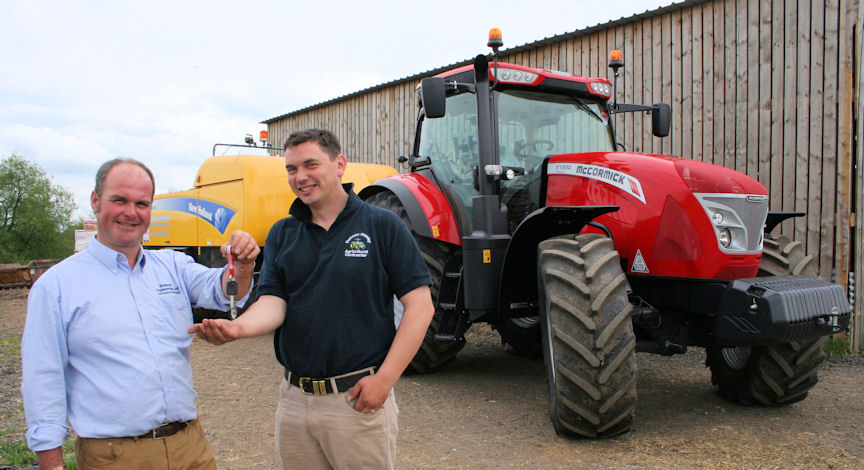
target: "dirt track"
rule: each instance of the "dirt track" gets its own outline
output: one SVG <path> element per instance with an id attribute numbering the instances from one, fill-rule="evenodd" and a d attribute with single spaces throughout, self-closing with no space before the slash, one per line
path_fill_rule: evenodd
<path id="1" fill-rule="evenodd" d="M 864 468 L 864 358 L 828 362 L 820 371 L 820 382 L 805 401 L 777 409 L 745 408 L 724 402 L 711 386 L 703 351 L 695 349 L 682 356 L 669 358 L 638 354 L 638 405 L 631 433 L 606 441 L 567 441 L 556 436 L 546 414 L 545 376 L 542 361 L 515 356 L 500 346 L 497 335 L 485 325 L 475 325 L 469 332 L 468 343 L 455 362 L 436 374 L 403 376 L 396 389 L 400 409 L 399 462 L 406 469 L 469 468 L 515 468 L 534 469 L 585 468 L 605 469 L 702 468 L 835 468 Z M 200 413 L 221 469 L 275 469 L 272 422 L 281 370 L 273 357 L 271 336 L 266 336 L 218 347 L 195 340 L 192 353 Z M 13 355 L 0 364 L 0 429 L 16 428 L 23 439 L 23 415 L 20 411 L 18 358 Z M 0 338 L 20 335 L 25 313 L 25 290 L 0 292 Z"/>

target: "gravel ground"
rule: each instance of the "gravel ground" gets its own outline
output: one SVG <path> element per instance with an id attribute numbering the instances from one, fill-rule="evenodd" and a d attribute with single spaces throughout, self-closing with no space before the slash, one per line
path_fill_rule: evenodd
<path id="1" fill-rule="evenodd" d="M 819 372 L 820 382 L 803 402 L 780 408 L 752 408 L 733 405 L 722 400 L 710 383 L 710 373 L 704 366 L 704 352 L 698 348 L 672 358 L 638 354 L 638 403 L 631 433 L 604 441 L 569 441 L 556 436 L 547 415 L 544 366 L 541 360 L 519 357 L 505 350 L 488 326 L 480 324 L 469 330 L 468 344 L 454 362 L 435 374 L 403 376 L 395 389 L 400 410 L 399 467 L 407 469 L 472 468 L 557 469 L 561 468 L 626 469 L 694 468 L 753 469 L 864 469 L 864 358 L 828 361 Z M 273 417 L 281 371 L 272 354 L 272 337 L 267 336 L 216 347 L 194 340 L 192 358 L 201 416 L 221 469 L 275 469 L 277 462 L 273 450 Z M 15 349 L 23 327 L 26 307 L 25 290 L 0 291 L 0 429 L 0 439 L 23 439 L 24 424 L 20 395 L 20 358 Z"/>

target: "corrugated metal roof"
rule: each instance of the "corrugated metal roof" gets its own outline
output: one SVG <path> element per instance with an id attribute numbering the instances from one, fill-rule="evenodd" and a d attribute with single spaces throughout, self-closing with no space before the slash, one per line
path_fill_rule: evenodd
<path id="1" fill-rule="evenodd" d="M 511 55 L 539 48 L 548 44 L 564 41 L 598 31 L 638 21 L 695 5 L 708 2 L 713 0 L 687 0 L 671 4 L 667 6 L 611 21 L 571 32 L 544 38 L 530 43 L 499 51 L 499 55 Z M 435 75 L 457 67 L 470 64 L 473 58 L 464 60 L 412 75 L 373 86 L 284 114 L 261 121 L 262 124 L 266 124 L 319 108 L 324 107 L 381 89 Z"/>

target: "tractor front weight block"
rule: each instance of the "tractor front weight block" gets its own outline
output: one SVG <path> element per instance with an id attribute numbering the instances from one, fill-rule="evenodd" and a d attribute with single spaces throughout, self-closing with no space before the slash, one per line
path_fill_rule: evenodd
<path id="1" fill-rule="evenodd" d="M 851 310 L 845 291 L 841 286 L 818 279 L 798 276 L 773 276 L 735 280 L 730 282 L 720 301 L 717 315 L 715 319 L 714 344 L 718 346 L 754 346 L 812 339 L 841 332 L 848 328 Z"/>

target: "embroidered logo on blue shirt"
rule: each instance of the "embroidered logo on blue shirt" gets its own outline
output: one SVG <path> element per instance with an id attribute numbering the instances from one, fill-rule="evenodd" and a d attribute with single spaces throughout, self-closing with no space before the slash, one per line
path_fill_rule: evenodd
<path id="1" fill-rule="evenodd" d="M 362 233 L 356 233 L 347 238 L 345 242 L 348 246 L 344 253 L 344 257 L 366 258 L 369 252 L 368 247 L 371 243 L 371 239 L 367 234 L 360 232 Z"/>
<path id="2" fill-rule="evenodd" d="M 175 294 L 179 294 L 180 290 L 178 286 L 171 284 L 160 283 L 156 290 L 158 295 Z"/>

